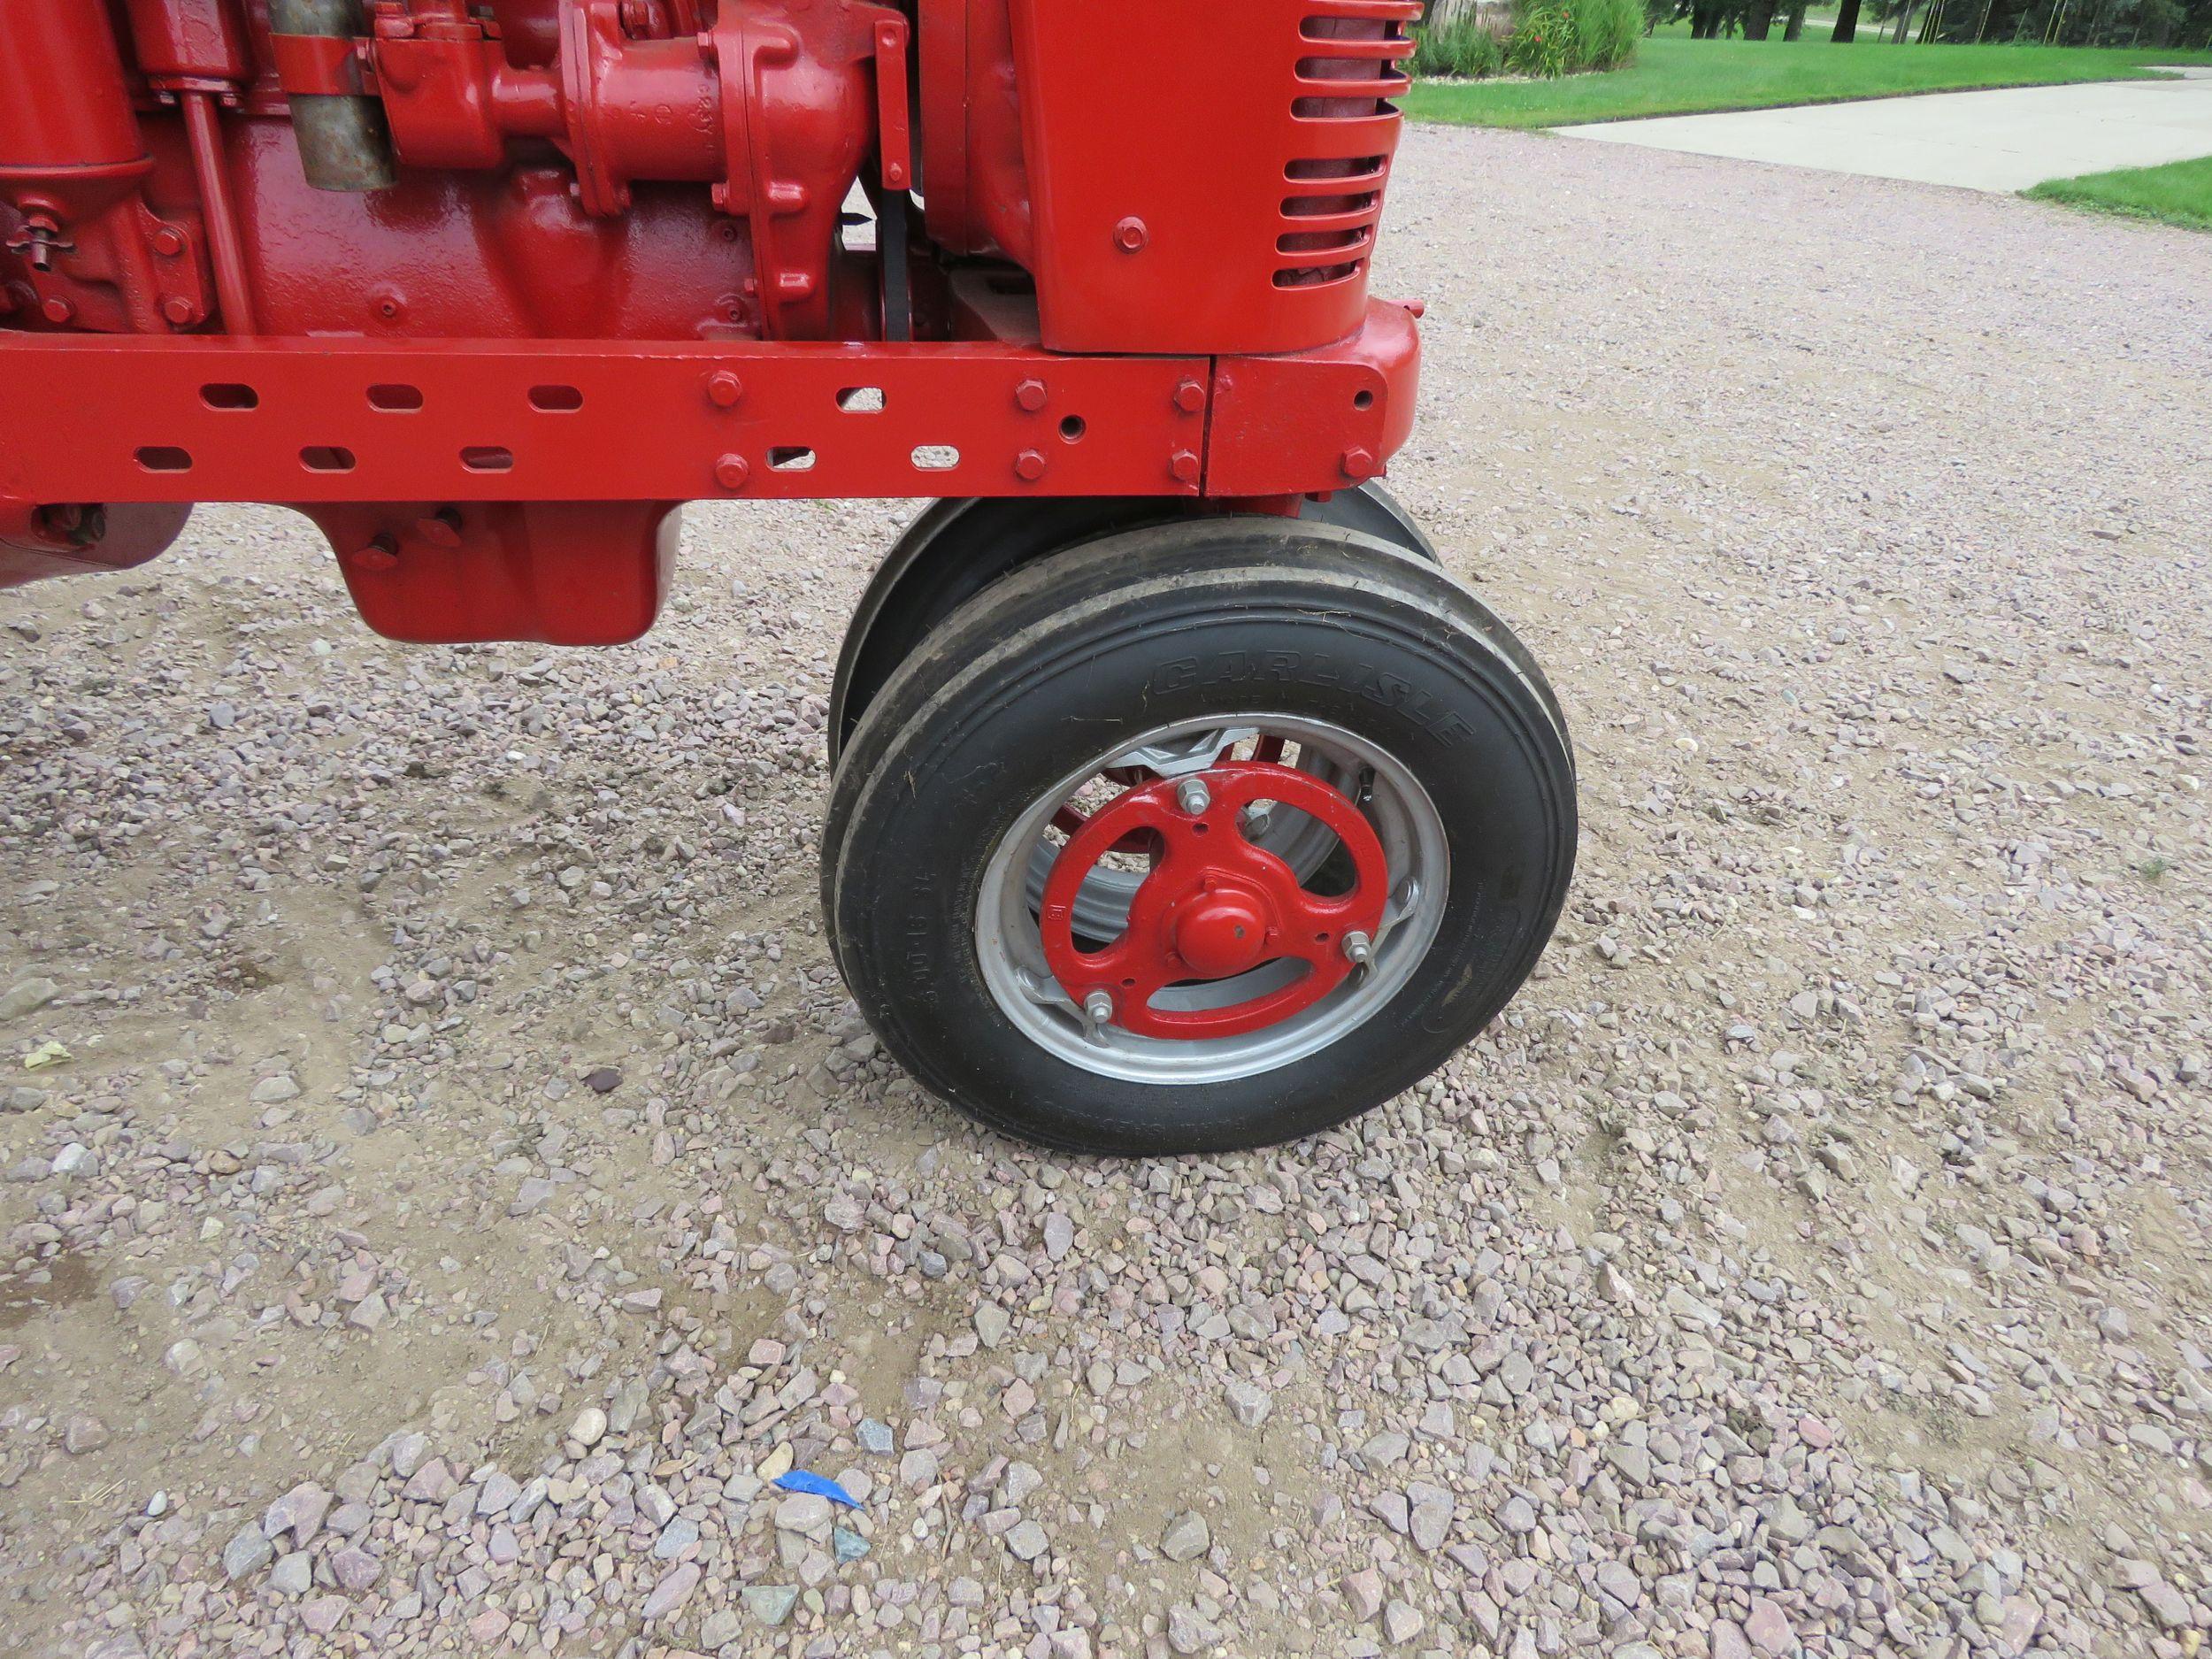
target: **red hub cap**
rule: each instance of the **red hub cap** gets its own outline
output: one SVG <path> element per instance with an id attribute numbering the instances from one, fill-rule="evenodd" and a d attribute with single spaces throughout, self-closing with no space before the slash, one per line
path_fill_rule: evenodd
<path id="1" fill-rule="evenodd" d="M 1386 908 L 1388 869 L 1371 825 L 1345 795 L 1310 773 L 1269 761 L 1221 763 L 1202 772 L 1133 786 L 1082 822 L 1056 857 L 1047 879 L 1040 923 L 1044 955 L 1056 979 L 1079 1008 L 1100 991 L 1112 1000 L 1112 1023 L 1134 1034 L 1200 1040 L 1248 1033 L 1289 1018 L 1315 1003 L 1341 983 L 1355 965 L 1343 947 L 1347 934 L 1377 935 Z M 1350 856 L 1356 876 L 1349 892 L 1328 898 L 1306 891 L 1286 862 L 1246 839 L 1241 829 L 1244 809 L 1263 799 L 1302 810 L 1334 832 Z M 1108 852 L 1148 848 L 1154 865 L 1133 895 L 1125 932 L 1101 951 L 1079 949 L 1071 929 L 1076 898 L 1086 877 Z M 1171 985 L 1229 979 L 1279 959 L 1296 962 L 1302 971 L 1288 982 L 1242 1001 L 1211 1008 L 1166 1010 L 1150 1006 L 1155 994 Z M 1185 810 L 1180 792 L 1202 782 L 1209 799 L 1196 813 Z"/>

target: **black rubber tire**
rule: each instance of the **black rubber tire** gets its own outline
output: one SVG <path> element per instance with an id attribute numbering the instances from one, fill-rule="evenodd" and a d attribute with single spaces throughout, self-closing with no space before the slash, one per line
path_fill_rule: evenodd
<path id="1" fill-rule="evenodd" d="M 1350 532 L 1259 518 L 1198 520 L 1109 536 L 1006 577 L 949 616 L 887 681 L 846 747 L 833 784 L 824 840 L 824 906 L 833 949 L 859 1007 L 888 1051 L 933 1091 L 985 1124 L 1035 1141 L 1087 1152 L 1145 1155 L 1217 1151 L 1279 1142 L 1339 1123 L 1411 1086 L 1485 1027 L 1525 980 L 1550 935 L 1571 879 L 1577 830 L 1571 748 L 1548 688 L 1508 631 L 1465 589 L 1412 554 Z M 1025 1036 L 1001 1011 L 982 977 L 972 933 L 984 868 L 1002 835 L 1055 781 L 1115 736 L 1185 718 L 1271 710 L 1329 720 L 1374 741 L 1414 772 L 1442 815 L 1450 859 L 1449 891 L 1430 953 L 1395 997 L 1335 1044 L 1288 1067 L 1202 1087 L 1125 1082 L 1072 1066 Z"/>
<path id="2" fill-rule="evenodd" d="M 827 729 L 829 760 L 836 765 L 843 744 L 898 663 L 958 607 L 1012 571 L 1103 535 L 1211 515 L 1211 503 L 1178 497 L 1073 497 L 1034 498 L 948 498 L 933 503 L 910 524 L 872 578 L 846 633 L 833 680 Z M 1318 501 L 1300 502 L 1299 523 L 1331 525 L 1367 534 L 1440 564 L 1437 550 L 1410 516 L 1381 484 L 1371 480 Z"/>

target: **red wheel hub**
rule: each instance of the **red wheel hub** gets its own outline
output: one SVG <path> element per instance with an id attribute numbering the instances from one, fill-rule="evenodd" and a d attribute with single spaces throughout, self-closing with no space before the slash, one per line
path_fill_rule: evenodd
<path id="1" fill-rule="evenodd" d="M 1344 794 L 1309 773 L 1268 761 L 1220 763 L 1202 772 L 1133 786 L 1080 823 L 1048 875 L 1040 919 L 1044 954 L 1057 980 L 1079 1007 L 1102 991 L 1113 1002 L 1112 1024 L 1140 1035 L 1194 1040 L 1243 1034 L 1279 1022 L 1314 1004 L 1341 983 L 1355 965 L 1343 947 L 1347 933 L 1377 934 L 1387 896 L 1387 863 L 1372 826 Z M 1356 877 L 1348 893 L 1326 897 L 1308 892 L 1286 861 L 1245 839 L 1243 810 L 1263 799 L 1302 810 L 1334 832 L 1350 856 Z M 1086 877 L 1107 853 L 1136 847 L 1153 849 L 1154 865 L 1134 895 L 1125 931 L 1103 950 L 1079 949 L 1072 931 L 1075 899 Z M 1279 959 L 1298 963 L 1301 971 L 1287 982 L 1225 1007 L 1157 1010 L 1151 999 L 1169 985 L 1230 979 Z M 1185 810 L 1182 794 L 1194 780 L 1204 786 L 1208 800 L 1196 813 Z"/>

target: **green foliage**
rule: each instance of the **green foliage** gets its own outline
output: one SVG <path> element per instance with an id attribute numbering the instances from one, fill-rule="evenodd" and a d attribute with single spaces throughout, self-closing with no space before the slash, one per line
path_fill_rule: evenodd
<path id="1" fill-rule="evenodd" d="M 1411 119 L 1532 128 L 1643 116 L 1795 105 L 1916 92 L 2144 78 L 2158 65 L 2212 62 L 2212 55 L 2162 47 L 2135 51 L 2000 45 L 1896 46 L 1875 42 L 1870 28 L 1856 45 L 1835 47 L 1820 30 L 1796 42 L 1694 39 L 1668 29 L 1639 42 L 1634 61 L 1611 74 L 1568 76 L 1554 81 L 1428 81 L 1415 87 L 1404 103 Z"/>
<path id="2" fill-rule="evenodd" d="M 1616 69 L 1632 61 L 1646 26 L 1646 11 L 1641 0 L 1568 0 L 1574 36 L 1574 68 L 1601 71 Z"/>
<path id="3" fill-rule="evenodd" d="M 1572 66 L 1576 43 L 1576 32 L 1570 0 L 1526 0 L 1516 8 L 1514 26 L 1506 48 L 1506 64 L 1517 74 L 1546 79 L 1560 77 Z"/>
<path id="4" fill-rule="evenodd" d="M 1449 77 L 1471 80 L 1504 73 L 1539 78 L 1619 67 L 1632 59 L 1645 27 L 1645 0 L 1516 0 L 1509 31 L 1502 36 L 1470 14 L 1441 25 L 1417 30 L 1410 69 L 1419 78 Z"/>
<path id="5" fill-rule="evenodd" d="M 2048 181 L 2024 192 L 2029 196 L 2126 216 L 2153 219 L 2203 231 L 2212 231 L 2212 157 L 2147 167 L 2126 169 Z"/>
<path id="6" fill-rule="evenodd" d="M 1440 27 L 1417 28 L 1414 35 L 1415 50 L 1410 62 L 1412 74 L 1423 79 L 1443 76 L 1474 79 L 1499 73 L 1503 65 L 1503 45 L 1497 35 L 1471 16 L 1463 16 Z"/>

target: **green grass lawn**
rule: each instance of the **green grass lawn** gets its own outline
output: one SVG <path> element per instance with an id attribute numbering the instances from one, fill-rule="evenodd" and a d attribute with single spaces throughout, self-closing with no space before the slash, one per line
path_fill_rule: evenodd
<path id="1" fill-rule="evenodd" d="M 2127 216 L 2154 219 L 2212 232 L 2212 157 L 2156 166 L 2118 170 L 2047 181 L 2023 193 L 2028 196 Z"/>
<path id="2" fill-rule="evenodd" d="M 1872 25 L 1863 22 L 1859 41 L 1838 47 L 1823 30 L 1798 42 L 1697 41 L 1663 31 L 1640 42 L 1635 63 L 1622 70 L 1538 81 L 1424 81 L 1415 86 L 1404 103 L 1412 119 L 1512 127 L 1536 127 L 1653 115 L 1774 107 L 1941 90 L 2142 78 L 2151 64 L 2212 62 L 2212 54 L 2007 45 L 1894 45 L 1872 38 Z"/>

